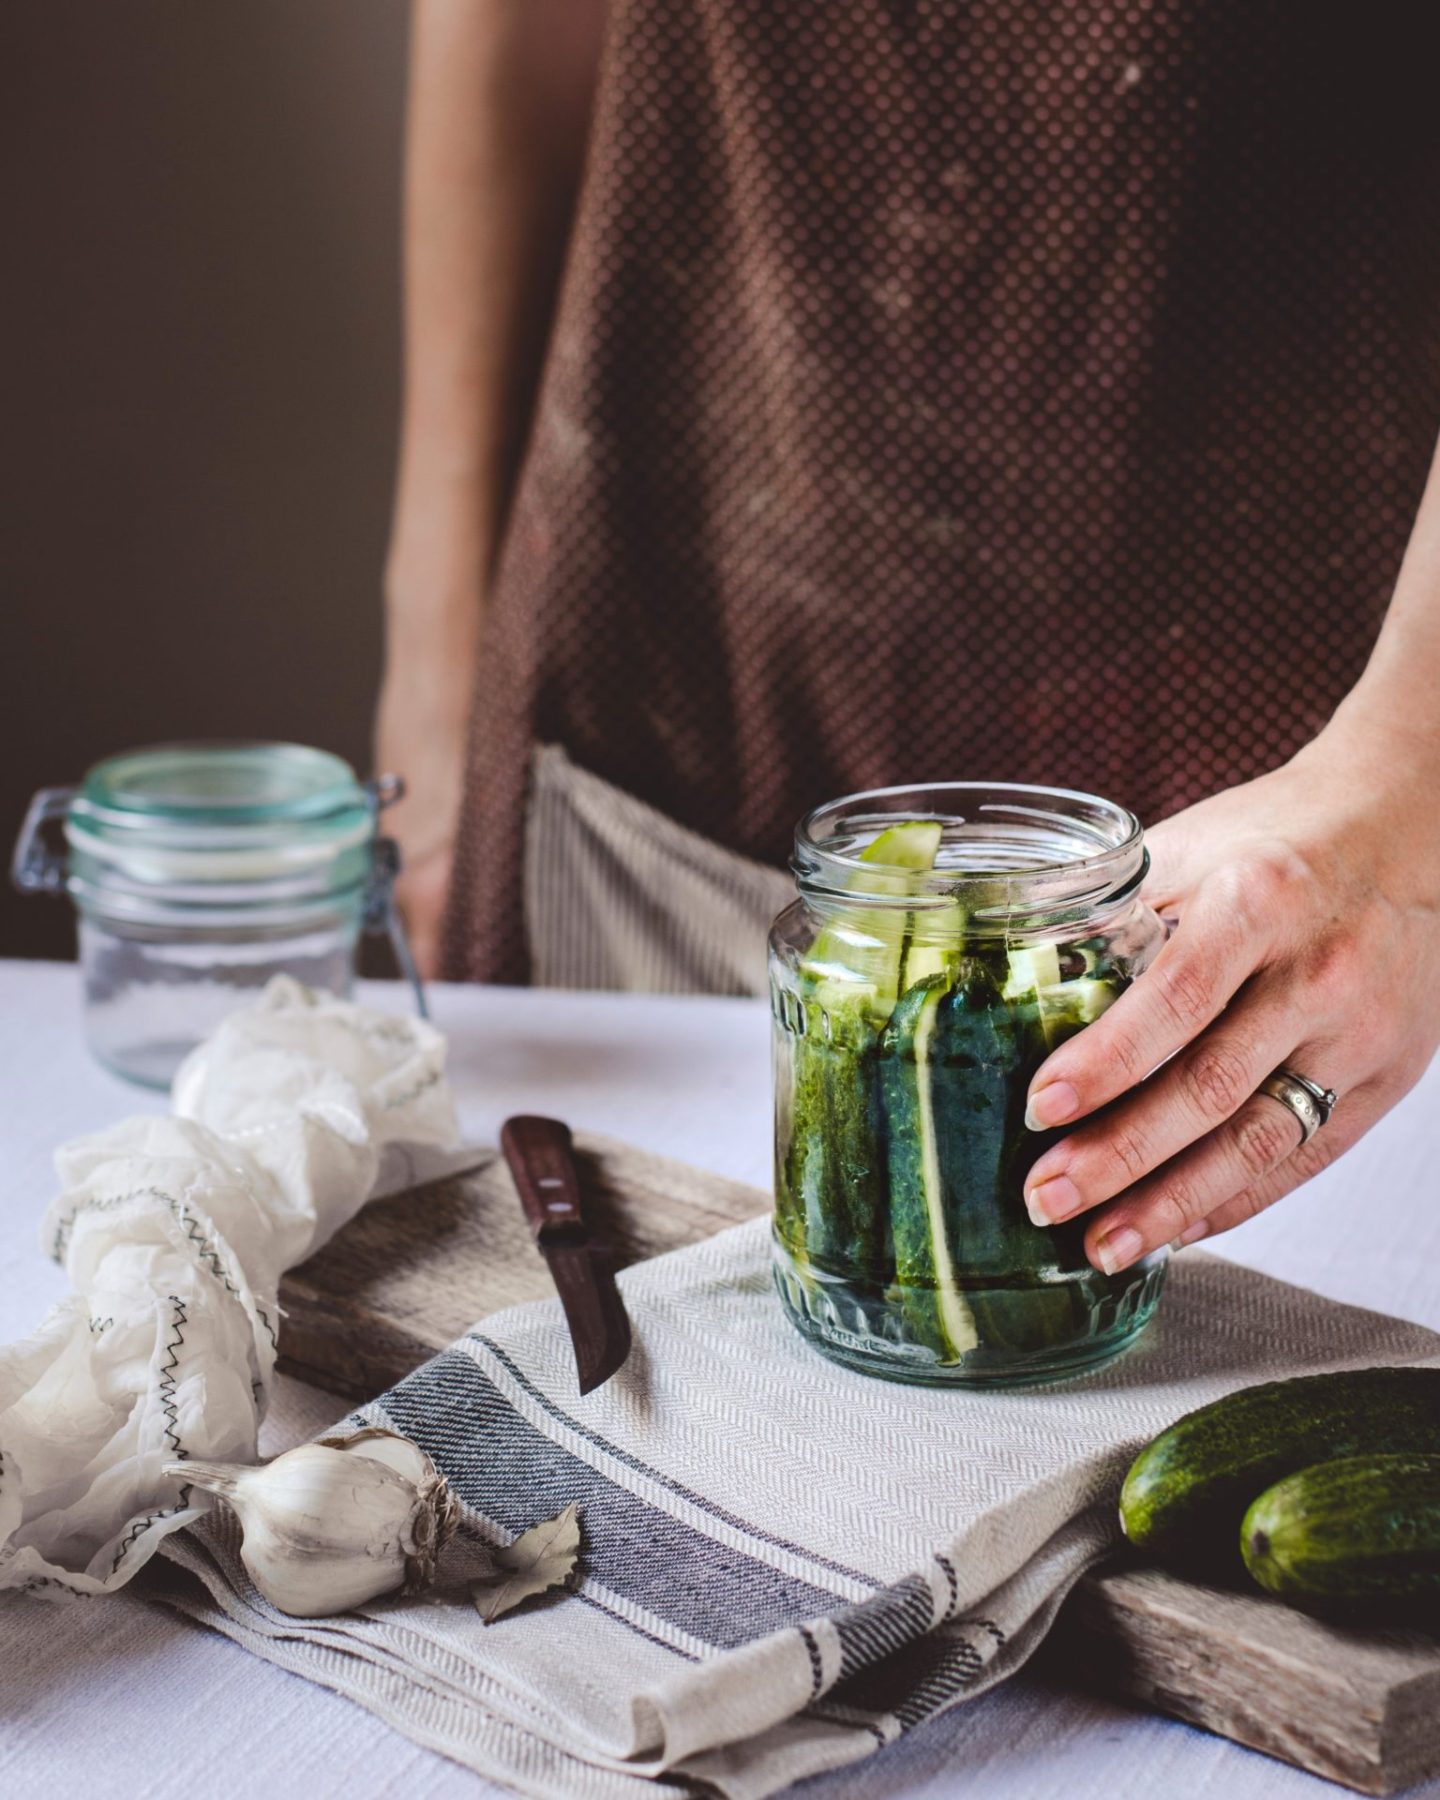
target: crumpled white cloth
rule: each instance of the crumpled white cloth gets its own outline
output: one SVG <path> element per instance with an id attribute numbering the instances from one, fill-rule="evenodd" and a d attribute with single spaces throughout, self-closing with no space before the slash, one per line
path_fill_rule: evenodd
<path id="1" fill-rule="evenodd" d="M 135 1117 L 61 1147 L 56 1158 L 61 1187 L 42 1224 L 42 1239 L 76 1288 L 26 1341 L 0 1349 L 0 1588 L 47 1585 L 95 1595 L 125 1585 L 169 1534 L 199 1515 L 183 1486 L 159 1473 L 166 1462 L 188 1458 L 254 1461 L 276 1355 L 279 1275 L 317 1249 L 375 1193 L 424 1176 L 426 1158 L 457 1143 L 442 1035 L 422 1020 L 381 1014 L 279 977 L 187 1058 L 174 1079 L 171 1117 Z"/>

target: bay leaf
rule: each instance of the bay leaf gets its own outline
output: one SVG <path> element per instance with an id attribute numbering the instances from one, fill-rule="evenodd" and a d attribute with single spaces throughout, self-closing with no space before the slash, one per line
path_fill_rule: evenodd
<path id="1" fill-rule="evenodd" d="M 473 1582 L 470 1593 L 484 1623 L 488 1625 L 529 1598 L 566 1584 L 574 1570 L 580 1547 L 578 1504 L 573 1502 L 559 1514 L 528 1529 L 507 1546 L 494 1552 L 497 1574 L 491 1579 Z"/>

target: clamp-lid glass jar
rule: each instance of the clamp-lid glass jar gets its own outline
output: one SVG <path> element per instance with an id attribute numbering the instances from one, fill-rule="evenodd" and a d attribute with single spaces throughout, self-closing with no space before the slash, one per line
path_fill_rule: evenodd
<path id="1" fill-rule="evenodd" d="M 402 792 L 395 777 L 362 784 L 344 760 L 320 750 L 285 743 L 183 743 L 129 751 L 95 765 L 78 788 L 42 790 L 31 803 L 15 852 L 12 877 L 23 891 L 68 892 L 77 910 L 87 1035 L 94 1054 L 114 1071 L 146 1085 L 166 1086 L 183 1058 L 225 1015 L 276 974 L 287 973 L 311 986 L 346 995 L 352 982 L 356 941 L 362 928 L 386 932 L 423 1008 L 423 998 L 391 895 L 399 850 L 378 832 L 378 812 Z M 49 846 L 44 831 L 51 822 L 62 825 L 65 849 Z"/>
<path id="2" fill-rule="evenodd" d="M 1084 1220 L 1044 1229 L 1030 1223 L 1023 1201 L 1024 1175 L 1056 1134 L 1030 1132 L 1022 1122 L 1030 1079 L 1054 1047 L 1095 1018 L 1147 965 L 1165 938 L 1163 924 L 1138 896 L 1147 863 L 1140 823 L 1125 809 L 1089 795 L 1040 788 L 961 783 L 860 793 L 818 809 L 798 826 L 793 864 L 801 897 L 775 921 L 770 960 L 775 1052 L 776 1156 L 774 1243 L 777 1285 L 792 1322 L 827 1355 L 864 1371 L 910 1381 L 971 1385 L 1042 1380 L 1092 1367 L 1126 1347 L 1157 1306 L 1167 1257 L 1162 1252 L 1111 1278 L 1090 1267 L 1082 1246 Z"/>

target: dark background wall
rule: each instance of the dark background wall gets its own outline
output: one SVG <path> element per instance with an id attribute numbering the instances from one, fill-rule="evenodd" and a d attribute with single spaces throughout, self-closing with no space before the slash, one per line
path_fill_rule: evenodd
<path id="1" fill-rule="evenodd" d="M 380 578 L 388 521 L 398 396 L 398 226 L 406 19 L 403 0 L 5 0 L 0 27 L 0 829 L 8 849 L 31 791 L 71 781 L 106 752 L 183 735 L 290 737 L 334 749 L 368 772 L 370 716 L 380 656 Z M 12 893 L 0 890 L 0 955 L 69 955 L 68 906 Z"/>

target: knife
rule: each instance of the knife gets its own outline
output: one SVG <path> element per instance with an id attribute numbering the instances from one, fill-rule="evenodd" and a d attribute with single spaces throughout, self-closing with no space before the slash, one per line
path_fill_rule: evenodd
<path id="1" fill-rule="evenodd" d="M 585 1214 L 570 1130 L 560 1121 L 535 1116 L 515 1116 L 504 1122 L 499 1139 L 538 1247 L 550 1269 L 565 1314 L 575 1354 L 581 1396 L 600 1386 L 622 1365 L 631 1349 L 631 1327 L 615 1282 L 609 1251 L 593 1241 Z"/>

